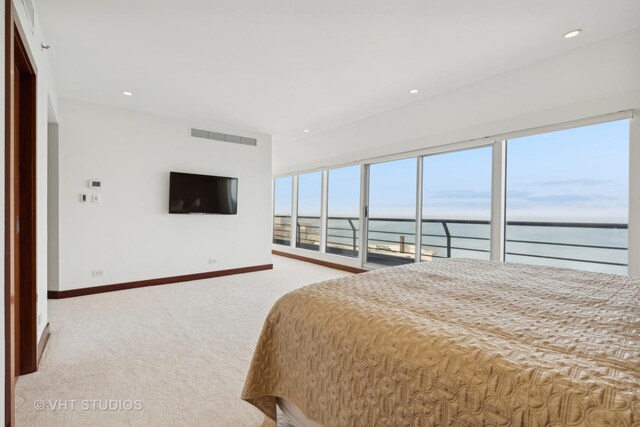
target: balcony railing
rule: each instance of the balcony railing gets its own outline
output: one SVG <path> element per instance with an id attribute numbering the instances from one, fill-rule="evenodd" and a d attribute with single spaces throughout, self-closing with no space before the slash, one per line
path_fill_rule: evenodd
<path id="1" fill-rule="evenodd" d="M 549 222 L 537 221 L 508 221 L 506 233 L 506 261 L 562 266 L 625 274 L 627 265 L 627 248 L 626 236 L 627 224 L 612 223 Z M 437 258 L 466 257 L 489 259 L 490 249 L 490 220 L 422 219 L 421 256 L 422 261 Z M 411 219 L 383 218 L 370 218 L 368 228 L 367 262 L 385 265 L 396 265 L 415 261 L 415 221 Z M 354 217 L 328 217 L 326 252 L 348 256 L 357 257 L 359 249 L 359 219 Z M 320 243 L 320 217 L 300 216 L 296 228 L 296 247 L 318 250 Z M 274 242 L 288 245 L 291 231 L 291 217 L 275 216 L 274 221 Z"/>
<path id="2" fill-rule="evenodd" d="M 284 245 L 289 245 L 291 236 L 291 216 L 278 215 L 274 215 L 273 220 L 273 243 Z"/>
<path id="3" fill-rule="evenodd" d="M 320 217 L 304 216 L 298 216 L 298 220 L 296 226 L 296 247 L 312 250 L 319 250 L 321 229 Z"/>

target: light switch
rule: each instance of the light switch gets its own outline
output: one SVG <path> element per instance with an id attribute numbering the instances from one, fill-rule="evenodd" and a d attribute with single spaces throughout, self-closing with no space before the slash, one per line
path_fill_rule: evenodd
<path id="1" fill-rule="evenodd" d="M 80 194 L 80 195 L 79 199 L 80 203 L 87 203 L 88 201 L 88 199 L 87 194 Z"/>

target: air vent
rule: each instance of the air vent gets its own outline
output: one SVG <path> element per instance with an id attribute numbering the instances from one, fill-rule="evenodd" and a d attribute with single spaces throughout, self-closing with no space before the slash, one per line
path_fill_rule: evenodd
<path id="1" fill-rule="evenodd" d="M 257 146 L 257 139 L 222 133 L 193 128 L 191 128 L 191 136 L 194 137 L 225 142 L 234 143 L 253 146 Z"/>

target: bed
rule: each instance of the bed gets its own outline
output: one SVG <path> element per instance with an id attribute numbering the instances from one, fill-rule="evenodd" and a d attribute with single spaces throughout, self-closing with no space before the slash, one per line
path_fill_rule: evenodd
<path id="1" fill-rule="evenodd" d="M 388 268 L 319 283 L 286 294 L 274 305 L 266 320 L 250 366 L 242 397 L 265 413 L 267 425 L 276 419 L 276 403 L 288 402 L 308 419 L 325 427 L 338 426 L 606 426 L 640 427 L 640 278 L 480 260 L 452 259 Z"/>

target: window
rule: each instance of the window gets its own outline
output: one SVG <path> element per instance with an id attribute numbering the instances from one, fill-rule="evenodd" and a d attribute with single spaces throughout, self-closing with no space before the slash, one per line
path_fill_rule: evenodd
<path id="1" fill-rule="evenodd" d="M 290 245 L 291 233 L 291 221 L 292 199 L 292 176 L 274 179 L 274 203 L 273 226 L 273 243 L 284 245 Z"/>
<path id="2" fill-rule="evenodd" d="M 490 235 L 492 172 L 492 147 L 478 148 L 423 157 L 422 241 L 421 252 L 421 261 L 428 261 L 434 258 L 453 258 L 460 257 L 484 259 L 490 259 Z"/>
<path id="3" fill-rule="evenodd" d="M 415 258 L 415 241 L 417 162 L 417 158 L 410 158 L 401 160 L 375 164 L 370 165 L 369 172 L 368 231 L 367 262 L 382 265 L 396 265 L 413 262 Z"/>
<path id="4" fill-rule="evenodd" d="M 627 254 L 629 151 L 629 121 L 623 120 L 508 140 L 507 160 L 506 261 L 557 266 L 612 273 L 626 274 Z"/>
<path id="5" fill-rule="evenodd" d="M 321 212 L 322 172 L 317 172 L 299 175 L 298 179 L 298 207 L 296 241 L 296 247 L 318 251 L 320 246 L 320 240 L 321 224 L 320 220 Z"/>
<path id="6" fill-rule="evenodd" d="M 326 253 L 357 257 L 359 252 L 359 223 L 360 201 L 360 165 L 328 170 L 328 205 Z"/>
<path id="7" fill-rule="evenodd" d="M 563 267 L 627 275 L 629 260 L 629 177 L 630 120 L 624 119 L 511 139 L 487 146 L 486 139 L 455 145 L 466 148 L 453 151 L 430 150 L 418 157 L 331 169 L 276 179 L 274 183 L 274 204 L 273 243 L 360 259 L 371 267 L 396 265 L 439 258 L 499 259 L 504 255 L 504 261 Z M 504 156 L 505 164 L 493 165 L 494 151 Z M 365 214 L 364 224 L 359 221 L 362 210 Z M 293 212 L 292 197 L 297 203 L 297 210 Z M 504 209 L 492 211 L 505 201 Z M 292 223 L 292 213 L 296 213 L 297 223 Z M 617 117 L 630 117 L 629 113 L 620 113 Z M 360 182 L 365 174 L 367 182 Z"/>

